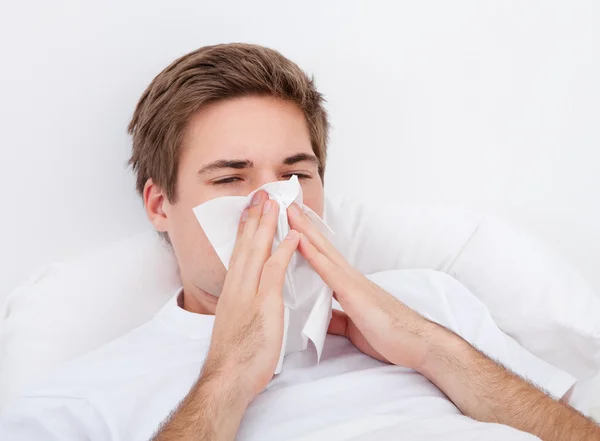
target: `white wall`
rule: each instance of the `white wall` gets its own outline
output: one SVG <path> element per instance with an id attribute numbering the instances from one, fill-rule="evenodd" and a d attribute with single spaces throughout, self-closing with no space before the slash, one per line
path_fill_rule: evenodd
<path id="1" fill-rule="evenodd" d="M 327 187 L 330 194 L 395 195 L 403 204 L 438 204 L 467 206 L 508 218 L 559 250 L 600 292 L 600 3 L 596 1 L 410 1 L 396 2 L 308 1 L 289 3 L 278 1 L 101 1 L 3 2 L 0 23 L 0 187 L 3 193 L 0 215 L 0 298 L 41 264 L 73 255 L 147 226 L 125 162 L 130 148 L 125 129 L 137 99 L 154 75 L 176 57 L 205 44 L 234 41 L 253 42 L 275 47 L 316 75 L 318 85 L 327 96 L 333 126 Z"/>

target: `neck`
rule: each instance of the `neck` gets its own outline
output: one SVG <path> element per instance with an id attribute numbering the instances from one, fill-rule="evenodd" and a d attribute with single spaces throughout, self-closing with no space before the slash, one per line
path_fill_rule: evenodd
<path id="1" fill-rule="evenodd" d="M 214 296 L 195 286 L 187 286 L 184 282 L 183 294 L 181 298 L 180 306 L 187 311 L 199 314 L 210 315 L 214 315 L 217 303 L 217 297 Z"/>

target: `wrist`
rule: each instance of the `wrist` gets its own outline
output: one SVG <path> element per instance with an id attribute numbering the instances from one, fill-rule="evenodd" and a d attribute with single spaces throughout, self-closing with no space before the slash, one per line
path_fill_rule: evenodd
<path id="1" fill-rule="evenodd" d="M 206 365 L 197 381 L 177 408 L 163 425 L 153 440 L 194 439 L 229 440 L 234 439 L 249 402 L 243 399 L 244 395 L 239 395 L 235 383 L 231 382 L 228 377 L 223 375 L 217 370 L 206 369 Z"/>
<path id="2" fill-rule="evenodd" d="M 245 379 L 245 376 L 237 369 L 228 367 L 226 363 L 212 363 L 207 360 L 202 371 L 199 382 L 210 394 L 223 400 L 228 401 L 234 401 L 231 404 L 235 407 L 240 407 L 242 413 L 255 397 L 251 387 Z"/>
<path id="3" fill-rule="evenodd" d="M 440 375 L 458 367 L 462 362 L 466 362 L 469 356 L 468 349 L 469 345 L 459 336 L 445 328 L 435 323 L 431 322 L 423 336 L 424 352 L 425 354 L 421 363 L 416 370 L 431 381 L 435 383 L 436 378 Z"/>

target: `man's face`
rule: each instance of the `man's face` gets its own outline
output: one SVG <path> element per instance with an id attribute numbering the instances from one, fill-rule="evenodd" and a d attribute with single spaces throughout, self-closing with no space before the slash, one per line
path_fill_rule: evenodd
<path id="1" fill-rule="evenodd" d="M 311 146 L 308 128 L 303 112 L 294 104 L 271 97 L 246 97 L 212 103 L 193 116 L 188 125 L 179 162 L 177 189 L 177 203 L 171 204 L 163 197 L 156 211 L 163 214 L 153 213 L 151 200 L 147 208 L 150 218 L 157 229 L 168 233 L 178 261 L 186 295 L 191 291 L 216 295 L 221 292 L 226 271 L 201 228 L 192 210 L 196 206 L 212 199 L 224 196 L 245 196 L 255 189 L 267 183 L 279 180 L 288 180 L 293 174 L 297 175 L 302 186 L 305 204 L 322 217 L 323 211 L 323 185 L 318 172 L 318 165 Z"/>

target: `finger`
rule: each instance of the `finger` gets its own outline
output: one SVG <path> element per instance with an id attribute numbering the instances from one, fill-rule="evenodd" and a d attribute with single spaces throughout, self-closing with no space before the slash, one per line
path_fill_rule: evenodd
<path id="1" fill-rule="evenodd" d="M 348 335 L 348 322 L 349 318 L 345 312 L 339 310 L 333 309 L 332 311 L 332 315 L 327 332 L 331 334 L 344 336 L 347 337 Z"/>
<path id="2" fill-rule="evenodd" d="M 279 212 L 279 204 L 273 200 L 266 200 L 263 205 L 263 211 L 261 219 L 248 253 L 244 275 L 245 282 L 256 291 L 258 287 L 264 266 L 267 260 L 271 255 L 274 238 L 277 228 L 277 224 Z"/>
<path id="3" fill-rule="evenodd" d="M 243 230 L 239 239 L 236 244 L 235 249 L 236 254 L 235 261 L 235 268 L 242 268 L 246 266 L 247 256 L 262 215 L 262 206 L 267 197 L 266 192 L 262 191 L 258 191 L 254 196 L 248 209 L 245 221 L 240 223 L 243 223 Z"/>
<path id="4" fill-rule="evenodd" d="M 344 267 L 349 266 L 345 259 L 327 238 L 323 236 L 316 226 L 298 205 L 294 203 L 288 207 L 288 218 L 291 227 L 307 237 L 317 250 L 339 266 Z"/>
<path id="5" fill-rule="evenodd" d="M 258 191 L 253 197 L 248 212 L 248 217 L 245 223 L 245 226 L 242 238 L 245 241 L 251 242 L 257 229 L 260 222 L 262 215 L 264 201 L 268 200 L 268 195 L 263 191 Z"/>
<path id="6" fill-rule="evenodd" d="M 244 209 L 240 218 L 236 235 L 236 239 L 234 247 L 229 264 L 229 269 L 234 268 L 237 264 L 237 256 L 239 249 L 241 246 L 241 239 L 245 226 L 248 216 L 248 208 Z"/>
<path id="7" fill-rule="evenodd" d="M 262 295 L 281 295 L 285 278 L 286 270 L 294 253 L 298 247 L 300 235 L 296 230 L 290 230 L 285 240 L 282 241 L 264 265 L 258 291 Z"/>
<path id="8" fill-rule="evenodd" d="M 329 287 L 334 291 L 334 297 L 352 320 L 356 323 L 361 316 L 372 305 L 372 299 L 368 296 L 370 287 L 366 278 L 351 267 L 346 268 L 342 268 L 332 262 L 324 255 L 318 251 L 304 235 L 302 235 L 298 249 L 301 254 Z"/>
<path id="9" fill-rule="evenodd" d="M 332 290 L 338 293 L 347 291 L 346 286 L 347 273 L 323 254 L 310 242 L 306 236 L 302 235 L 300 241 L 298 249 L 301 254 L 309 263 L 312 267 Z"/>

